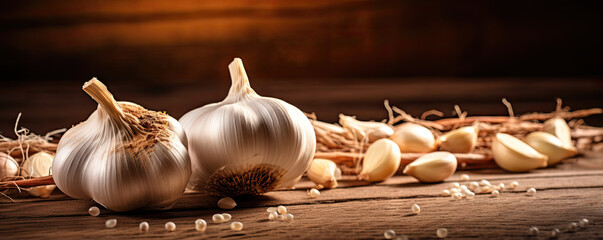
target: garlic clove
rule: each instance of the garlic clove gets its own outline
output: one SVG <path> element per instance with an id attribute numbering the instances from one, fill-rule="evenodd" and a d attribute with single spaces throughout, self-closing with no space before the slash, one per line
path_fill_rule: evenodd
<path id="1" fill-rule="evenodd" d="M 574 156 L 577 152 L 574 147 L 568 148 L 564 145 L 560 139 L 549 133 L 543 132 L 532 132 L 526 136 L 525 142 L 532 147 L 537 151 L 547 156 L 548 157 L 547 164 L 548 166 L 556 164 L 562 160 L 569 157 Z"/>
<path id="2" fill-rule="evenodd" d="M 457 165 L 457 160 L 455 156 L 451 153 L 442 151 L 437 152 L 429 153 L 422 156 L 412 162 L 406 166 L 403 172 L 405 174 L 414 177 L 420 181 L 426 183 L 439 182 L 443 181 L 452 175 L 456 171 Z"/>
<path id="3" fill-rule="evenodd" d="M 341 178 L 341 171 L 333 161 L 325 159 L 316 158 L 312 162 L 306 173 L 309 179 L 317 185 L 321 185 L 326 188 L 334 188 L 338 186 L 337 180 Z"/>
<path id="4" fill-rule="evenodd" d="M 232 209 L 236 207 L 237 205 L 237 203 L 232 198 L 228 197 L 223 197 L 225 198 L 221 198 L 217 203 L 218 207 L 222 209 Z"/>
<path id="5" fill-rule="evenodd" d="M 361 141 L 367 138 L 368 142 L 373 142 L 379 139 L 383 138 L 387 138 L 393 135 L 394 131 L 392 127 L 384 123 L 371 121 L 360 121 L 351 116 L 347 116 L 340 114 L 340 120 L 339 121 L 343 128 L 348 129 L 352 134 L 352 135 L 356 136 L 357 140 Z"/>
<path id="6" fill-rule="evenodd" d="M 563 144 L 566 148 L 572 148 L 573 146 L 571 138 L 571 130 L 564 119 L 556 117 L 557 118 L 552 118 L 544 122 L 543 127 L 543 131 L 551 134 L 557 137 Z"/>
<path id="7" fill-rule="evenodd" d="M 25 160 L 22 166 L 21 176 L 28 177 L 39 177 L 48 176 L 52 174 L 52 170 L 51 168 L 54 155 L 46 152 L 38 152 Z M 27 190 L 31 195 L 38 197 L 44 198 L 48 197 L 51 193 L 56 187 L 56 185 L 47 185 L 43 186 L 33 187 Z"/>
<path id="8" fill-rule="evenodd" d="M 417 124 L 413 123 L 404 123 L 397 127 L 394 134 L 390 137 L 399 147 L 402 152 L 421 153 L 425 153 L 434 151 L 437 147 L 436 143 L 435 138 L 429 129 Z"/>
<path id="9" fill-rule="evenodd" d="M 359 180 L 364 180 L 372 182 L 376 182 L 383 181 L 392 176 L 393 176 L 398 169 L 401 161 L 401 153 L 397 143 L 385 138 L 376 141 L 368 147 L 364 157 L 362 170 L 358 177 Z"/>
<path id="10" fill-rule="evenodd" d="M 538 168 L 547 166 L 547 156 L 540 153 L 524 142 L 508 134 L 502 133 L 497 133 L 493 139 L 492 148 L 494 160 L 500 167 L 508 171 L 515 172 L 526 172 Z"/>
<path id="11" fill-rule="evenodd" d="M 3 152 L 0 152 L 0 179 L 2 179 L 6 177 L 13 177 L 19 174 L 19 165 L 10 155 Z"/>
<path id="12" fill-rule="evenodd" d="M 468 127 L 463 127 L 450 131 L 443 135 L 438 138 L 438 143 L 440 150 L 455 153 L 469 153 L 474 149 L 477 142 L 478 132 L 477 126 L 466 126 Z"/>

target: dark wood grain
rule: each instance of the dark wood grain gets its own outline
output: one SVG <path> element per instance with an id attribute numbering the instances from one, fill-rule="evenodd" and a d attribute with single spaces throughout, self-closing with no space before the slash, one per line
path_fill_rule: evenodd
<path id="1" fill-rule="evenodd" d="M 318 199 L 307 198 L 306 191 L 313 184 L 304 179 L 296 186 L 297 190 L 276 191 L 257 197 L 236 197 L 239 206 L 232 210 L 221 210 L 216 208 L 217 198 L 198 193 L 186 193 L 170 211 L 141 210 L 127 213 L 114 213 L 103 208 L 99 217 L 88 216 L 87 209 L 95 204 L 90 201 L 72 199 L 56 192 L 48 199 L 39 199 L 20 195 L 15 198 L 16 204 L 5 199 L 0 202 L 0 233 L 5 239 L 40 238 L 58 238 L 65 239 L 98 238 L 122 239 L 129 238 L 201 239 L 223 238 L 228 239 L 250 238 L 265 239 L 299 238 L 308 239 L 368 239 L 383 238 L 383 231 L 390 229 L 413 238 L 435 238 L 436 228 L 443 227 L 449 229 L 449 237 L 457 239 L 478 238 L 500 238 L 523 239 L 528 238 L 528 229 L 533 225 L 541 229 L 540 238 L 547 238 L 553 228 L 564 229 L 568 224 L 587 217 L 591 222 L 590 227 L 574 233 L 562 233 L 562 239 L 594 239 L 603 237 L 603 198 L 603 152 L 594 152 L 578 159 L 570 159 L 555 167 L 522 174 L 510 173 L 495 169 L 458 172 L 444 183 L 432 184 L 421 184 L 408 176 L 397 176 L 376 185 L 367 184 L 349 179 L 341 182 L 341 187 L 323 191 Z M 520 185 L 517 189 L 503 191 L 498 199 L 485 194 L 479 195 L 473 200 L 451 201 L 449 197 L 440 196 L 441 190 L 448 188 L 450 182 L 459 181 L 462 173 L 469 174 L 472 180 L 488 179 L 493 184 L 519 181 Z M 296 216 L 292 223 L 272 222 L 267 219 L 266 207 L 284 205 Z M 241 221 L 246 226 L 242 232 L 235 232 L 229 229 L 229 224 L 211 224 L 211 215 L 223 212 L 231 213 L 234 221 Z M 194 222 L 198 217 L 210 222 L 206 233 L 194 231 Z M 143 234 L 138 231 L 138 223 L 148 221 L 151 227 L 150 232 Z M 110 218 L 117 218 L 118 226 L 113 229 L 106 229 L 103 222 Z M 166 232 L 163 225 L 170 220 L 177 224 L 177 231 Z M 410 206 L 415 203 L 419 204 L 422 210 L 419 215 L 411 214 Z M 524 191 L 531 186 L 538 190 L 536 196 L 527 196 Z"/>

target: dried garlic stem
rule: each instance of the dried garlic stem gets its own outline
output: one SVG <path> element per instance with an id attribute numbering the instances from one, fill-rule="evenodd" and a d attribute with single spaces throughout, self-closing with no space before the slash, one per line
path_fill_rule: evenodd
<path id="1" fill-rule="evenodd" d="M 33 187 L 47 185 L 54 185 L 55 183 L 52 175 L 49 176 L 32 178 L 30 179 L 17 180 L 13 181 L 0 182 L 0 191 L 8 189 L 15 189 Z"/>

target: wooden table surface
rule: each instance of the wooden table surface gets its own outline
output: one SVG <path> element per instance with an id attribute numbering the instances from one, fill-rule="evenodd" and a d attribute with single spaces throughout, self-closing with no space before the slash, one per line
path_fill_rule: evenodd
<path id="1" fill-rule="evenodd" d="M 239 205 L 234 210 L 221 210 L 216 207 L 217 198 L 198 193 L 186 193 L 171 210 L 161 211 L 147 210 L 125 213 L 115 213 L 102 208 L 100 216 L 92 217 L 87 212 L 88 208 L 95 205 L 92 201 L 72 199 L 56 191 L 47 199 L 32 198 L 25 194 L 17 195 L 12 202 L 4 197 L 0 203 L 0 239 L 58 238 L 63 239 L 102 238 L 119 239 L 142 238 L 187 239 L 238 239 L 245 238 L 268 239 L 384 239 L 383 231 L 392 229 L 411 238 L 436 239 L 436 229 L 448 228 L 449 238 L 505 238 L 522 239 L 529 238 L 528 229 L 533 226 L 541 230 L 538 238 L 548 238 L 552 229 L 557 228 L 562 230 L 561 239 L 603 239 L 603 152 L 591 152 L 577 158 L 567 160 L 561 165 L 528 173 L 509 173 L 499 169 L 489 169 L 458 172 L 445 182 L 434 184 L 421 184 L 409 176 L 396 176 L 384 182 L 372 185 L 350 179 L 342 181 L 337 189 L 323 190 L 317 199 L 309 199 L 305 191 L 314 184 L 304 179 L 297 184 L 297 189 L 273 192 L 260 196 L 235 198 Z M 474 199 L 455 201 L 440 195 L 442 190 L 450 187 L 450 183 L 459 181 L 464 172 L 474 180 L 488 179 L 492 184 L 518 182 L 520 186 L 513 190 L 504 190 L 498 199 L 482 193 Z M 285 205 L 295 217 L 294 222 L 268 221 L 267 207 Z M 211 222 L 212 214 L 227 212 L 232 215 L 232 221 L 244 222 L 244 230 L 237 232 L 229 229 L 229 223 L 217 224 Z M 565 231 L 568 224 L 587 218 L 591 225 L 572 234 Z M 200 217 L 208 222 L 207 230 L 204 234 L 194 230 L 194 221 Z M 139 232 L 138 224 L 146 220 L 150 225 L 150 231 L 144 234 Z M 117 218 L 117 227 L 110 229 L 105 228 L 104 222 L 111 218 Z M 163 225 L 169 221 L 176 223 L 177 231 L 167 232 Z M 421 206 L 421 212 L 417 215 L 412 214 L 411 205 L 415 203 Z M 526 196 L 526 190 L 531 187 L 537 188 L 536 196 Z"/>

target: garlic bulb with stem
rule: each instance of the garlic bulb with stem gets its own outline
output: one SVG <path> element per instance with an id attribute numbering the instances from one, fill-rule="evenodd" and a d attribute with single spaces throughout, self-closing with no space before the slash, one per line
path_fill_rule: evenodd
<path id="1" fill-rule="evenodd" d="M 547 156 L 540 153 L 524 142 L 508 134 L 502 133 L 497 133 L 493 139 L 492 150 L 494 159 L 498 166 L 508 171 L 515 172 L 526 172 L 538 168 L 547 166 Z"/>
<path id="2" fill-rule="evenodd" d="M 573 148 L 572 140 L 571 139 L 571 130 L 564 119 L 556 117 L 548 120 L 544 122 L 543 127 L 543 131 L 551 134 L 557 137 L 563 144 L 566 148 Z"/>
<path id="3" fill-rule="evenodd" d="M 403 171 L 404 174 L 414 177 L 422 182 L 428 183 L 439 182 L 443 181 L 452 175 L 456 171 L 457 165 L 457 159 L 452 153 L 441 151 L 426 154 L 420 157 L 407 165 Z"/>
<path id="4" fill-rule="evenodd" d="M 2 179 L 6 177 L 12 177 L 16 176 L 19 172 L 19 165 L 10 155 L 3 152 L 0 152 L 0 179 Z"/>
<path id="5" fill-rule="evenodd" d="M 455 153 L 468 153 L 472 151 L 477 143 L 478 131 L 477 126 L 467 126 L 452 130 L 443 135 L 438 138 L 438 143 L 440 150 Z"/>
<path id="6" fill-rule="evenodd" d="M 83 89 L 99 104 L 97 110 L 85 121 L 68 130 L 60 140 L 52 167 L 54 181 L 61 191 L 76 199 L 92 199 L 105 207 L 114 211 L 126 211 L 144 207 L 163 208 L 170 207 L 183 192 L 191 173 L 190 161 L 186 147 L 187 139 L 183 129 L 176 120 L 164 113 L 147 110 L 136 104 L 128 102 L 117 102 L 103 83 L 94 78 L 84 84 Z"/>
<path id="7" fill-rule="evenodd" d="M 54 153 L 48 153 L 43 151 L 32 155 L 27 158 L 22 165 L 21 170 L 21 176 L 28 177 L 39 177 L 48 176 L 52 174 L 52 170 L 51 168 L 54 156 Z M 44 198 L 49 197 L 51 193 L 56 187 L 56 185 L 47 185 L 43 186 L 39 186 L 26 189 L 31 195 L 38 197 Z"/>
<path id="8" fill-rule="evenodd" d="M 316 184 L 320 186 L 319 189 L 323 187 L 326 188 L 334 188 L 338 186 L 337 180 L 341 178 L 341 171 L 333 161 L 325 159 L 315 158 L 312 162 L 309 167 L 307 171 L 307 175 L 310 180 Z"/>
<path id="9" fill-rule="evenodd" d="M 547 156 L 548 157 L 547 164 L 549 166 L 556 164 L 562 160 L 569 157 L 574 156 L 577 152 L 574 147 L 569 148 L 564 145 L 560 139 L 549 133 L 543 132 L 532 132 L 526 136 L 525 142 L 532 147 L 537 151 Z"/>
<path id="10" fill-rule="evenodd" d="M 401 153 L 397 143 L 385 138 L 378 140 L 369 146 L 364 156 L 362 170 L 358 175 L 358 179 L 373 182 L 383 181 L 392 176 L 393 176 L 398 169 L 401 161 Z"/>
<path id="11" fill-rule="evenodd" d="M 434 151 L 437 147 L 435 138 L 429 129 L 417 124 L 408 122 L 400 125 L 395 129 L 395 133 L 390 137 L 399 147 L 402 152 L 419 153 L 425 153 Z"/>
<path id="12" fill-rule="evenodd" d="M 234 196 L 248 194 L 261 194 L 275 189 L 292 187 L 299 179 L 309 166 L 314 155 L 316 147 L 316 140 L 314 130 L 309 120 L 301 110 L 279 99 L 259 96 L 251 87 L 241 59 L 237 58 L 229 66 L 232 83 L 228 96 L 221 102 L 206 105 L 186 113 L 180 120 L 187 134 L 193 172 L 188 185 L 189 189 L 206 191 L 212 195 L 225 196 Z"/>
<path id="13" fill-rule="evenodd" d="M 389 125 L 384 123 L 371 121 L 360 121 L 353 117 L 340 114 L 339 117 L 340 118 L 339 122 L 343 127 L 351 132 L 355 136 L 357 140 L 361 141 L 368 140 L 368 142 L 373 142 L 379 139 L 384 138 L 388 138 L 394 134 L 393 128 Z"/>

